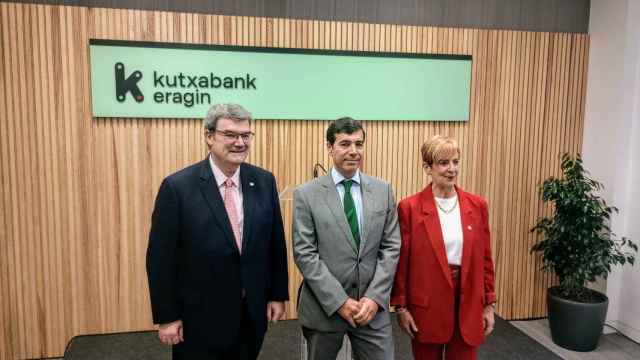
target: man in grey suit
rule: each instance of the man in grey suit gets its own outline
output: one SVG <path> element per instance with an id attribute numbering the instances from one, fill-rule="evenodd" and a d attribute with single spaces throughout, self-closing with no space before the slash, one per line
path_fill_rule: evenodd
<path id="1" fill-rule="evenodd" d="M 363 157 L 365 133 L 360 122 L 350 118 L 341 118 L 331 123 L 326 132 L 327 148 L 334 165 L 330 173 L 300 186 L 294 191 L 293 236 L 295 261 L 304 278 L 299 294 L 298 314 L 308 346 L 308 360 L 335 359 L 341 347 L 345 333 L 349 336 L 355 359 L 393 359 L 393 340 L 388 306 L 390 294 L 400 250 L 400 238 L 395 200 L 390 184 L 364 174 L 359 170 Z"/>

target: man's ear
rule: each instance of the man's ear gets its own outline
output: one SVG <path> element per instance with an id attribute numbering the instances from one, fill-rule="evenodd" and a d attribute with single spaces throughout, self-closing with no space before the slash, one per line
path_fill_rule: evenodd
<path id="1" fill-rule="evenodd" d="M 216 134 L 212 131 L 205 130 L 204 133 L 205 141 L 209 149 L 213 144 L 213 140 L 214 142 L 213 136 Z"/>

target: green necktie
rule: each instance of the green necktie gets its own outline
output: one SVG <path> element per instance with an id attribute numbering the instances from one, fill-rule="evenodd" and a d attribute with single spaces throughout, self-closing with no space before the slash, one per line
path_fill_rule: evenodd
<path id="1" fill-rule="evenodd" d="M 342 182 L 344 187 L 345 193 L 344 191 L 343 205 L 346 217 L 354 239 L 356 247 L 356 249 L 359 249 L 360 243 L 360 237 L 359 230 L 358 221 L 355 204 L 352 196 L 350 191 L 352 186 L 353 182 L 352 180 L 343 180 Z"/>

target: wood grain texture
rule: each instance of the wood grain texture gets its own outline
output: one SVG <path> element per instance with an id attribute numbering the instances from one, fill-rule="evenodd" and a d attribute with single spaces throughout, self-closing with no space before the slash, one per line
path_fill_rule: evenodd
<path id="1" fill-rule="evenodd" d="M 145 270 L 145 255 L 150 218 L 155 195 L 163 177 L 206 156 L 201 119 L 93 119 L 91 115 L 88 46 L 89 38 L 256 46 L 473 55 L 470 121 L 462 123 L 440 122 L 366 121 L 367 142 L 364 171 L 392 182 L 399 200 L 420 190 L 429 180 L 421 170 L 419 147 L 427 137 L 440 133 L 455 136 L 462 146 L 461 186 L 488 199 L 497 277 L 498 313 L 508 319 L 545 316 L 545 289 L 555 279 L 539 271 L 541 260 L 528 252 L 536 238 L 528 231 L 537 217 L 551 210 L 540 202 L 536 188 L 546 176 L 559 174 L 559 154 L 564 151 L 576 152 L 581 148 L 589 41 L 588 35 L 447 28 L 225 16 L 147 11 L 0 3 L 0 162 L 2 189 L 0 196 L 0 359 L 60 356 L 74 335 L 152 329 Z M 272 171 L 278 180 L 288 238 L 291 301 L 287 306 L 287 318 L 294 318 L 297 288 L 301 278 L 292 262 L 290 237 L 292 189 L 311 178 L 313 164 L 331 165 L 323 142 L 327 121 L 254 121 L 256 135 L 249 161 Z"/>

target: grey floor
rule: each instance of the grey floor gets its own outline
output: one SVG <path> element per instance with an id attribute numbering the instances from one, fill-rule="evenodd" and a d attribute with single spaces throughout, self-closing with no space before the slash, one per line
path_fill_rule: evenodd
<path id="1" fill-rule="evenodd" d="M 579 360 L 640 360 L 640 345 L 629 340 L 617 333 L 606 334 L 601 339 L 598 349 L 588 353 L 574 352 L 556 346 L 551 340 L 547 320 L 519 321 L 508 322 L 498 318 L 495 331 L 479 350 L 479 359 L 501 360 L 512 359 L 551 360 L 556 359 Z M 85 360 L 117 359 L 122 360 L 132 359 L 141 360 L 150 359 L 166 360 L 170 359 L 170 349 L 159 343 L 155 331 L 75 337 L 71 342 L 63 359 Z M 298 360 L 304 358 L 302 341 L 298 323 L 294 320 L 270 325 L 259 360 L 284 359 Z M 400 332 L 394 320 L 394 333 L 396 360 L 412 360 L 409 338 Z M 345 351 L 337 360 L 345 360 L 349 358 Z"/>
<path id="2" fill-rule="evenodd" d="M 513 321 L 510 323 L 523 332 L 543 345 L 557 355 L 566 360 L 636 360 L 640 359 L 640 344 L 635 343 L 617 333 L 610 333 L 602 336 L 597 349 L 591 352 L 576 352 L 564 349 L 554 344 L 551 339 L 547 318 L 539 320 L 525 321 Z"/>
<path id="3" fill-rule="evenodd" d="M 93 360 L 112 359 L 124 360 L 131 359 L 141 360 L 152 359 L 157 359 L 161 360 L 170 358 L 170 348 L 159 343 L 155 332 L 136 332 L 128 333 L 87 336 L 80 336 L 73 339 L 68 348 L 64 359 L 82 360 L 89 359 Z M 479 349 L 479 359 L 504 360 L 520 359 L 545 360 L 562 359 L 506 321 L 497 319 L 495 332 L 489 337 L 484 345 Z M 271 325 L 266 337 L 259 360 L 286 360 L 290 359 L 294 360 L 303 359 L 301 330 L 296 320 L 284 321 Z M 396 360 L 407 360 L 412 359 L 409 338 L 400 332 L 394 318 L 393 322 Z M 349 358 L 343 355 L 340 360 Z"/>

